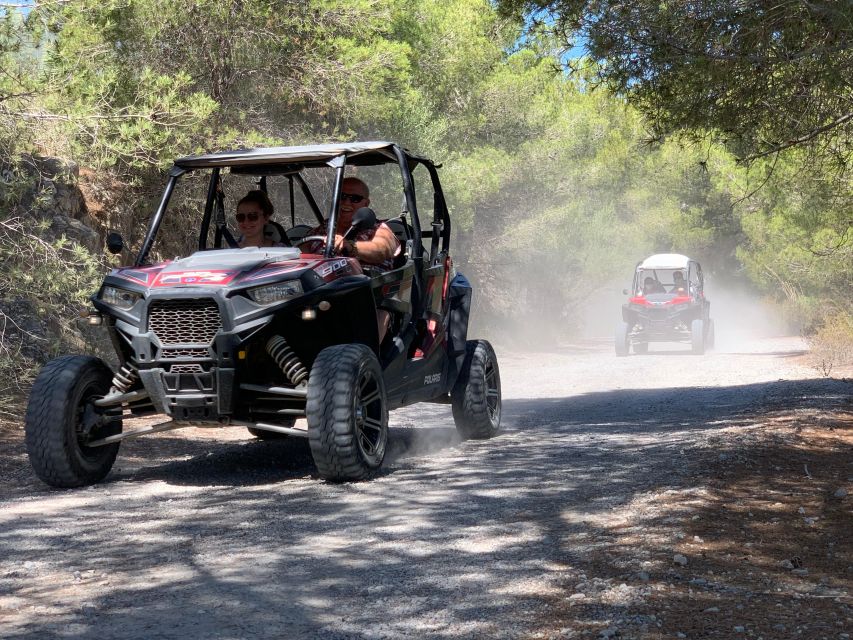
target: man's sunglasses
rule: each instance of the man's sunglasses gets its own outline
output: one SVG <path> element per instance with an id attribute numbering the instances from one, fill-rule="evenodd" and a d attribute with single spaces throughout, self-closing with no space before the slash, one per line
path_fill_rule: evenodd
<path id="1" fill-rule="evenodd" d="M 342 193 L 340 198 L 344 201 L 348 201 L 354 204 L 357 204 L 363 201 L 365 198 L 364 196 L 357 194 Z"/>
<path id="2" fill-rule="evenodd" d="M 247 214 L 242 213 L 238 213 L 234 216 L 238 223 L 243 223 L 247 218 L 250 222 L 254 222 L 258 220 L 260 214 L 257 212 L 251 212 Z"/>

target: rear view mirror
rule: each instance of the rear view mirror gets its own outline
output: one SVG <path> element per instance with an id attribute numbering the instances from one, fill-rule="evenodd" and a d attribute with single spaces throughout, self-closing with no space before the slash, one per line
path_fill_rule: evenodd
<path id="1" fill-rule="evenodd" d="M 108 251 L 113 254 L 119 254 L 124 248 L 123 238 L 120 233 L 114 232 L 110 232 L 107 236 L 106 242 L 106 246 Z"/>

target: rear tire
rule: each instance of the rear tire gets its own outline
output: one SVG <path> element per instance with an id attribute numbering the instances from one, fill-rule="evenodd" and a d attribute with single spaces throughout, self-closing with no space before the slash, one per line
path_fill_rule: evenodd
<path id="1" fill-rule="evenodd" d="M 703 355 L 705 352 L 705 345 L 704 322 L 700 319 L 694 319 L 691 324 L 691 335 L 692 353 L 696 355 Z"/>
<path id="2" fill-rule="evenodd" d="M 306 412 L 310 449 L 321 478 L 333 481 L 363 480 L 371 476 L 382 466 L 388 439 L 388 410 L 381 368 L 372 350 L 361 344 L 334 345 L 322 350 L 314 361 L 309 378 Z"/>
<path id="3" fill-rule="evenodd" d="M 103 479 L 112 468 L 120 446 L 118 442 L 98 447 L 87 447 L 84 442 L 121 433 L 122 423 L 120 418 L 98 425 L 99 413 L 94 410 L 93 401 L 105 395 L 111 387 L 112 372 L 104 362 L 95 357 L 75 355 L 57 358 L 47 363 L 41 370 L 32 388 L 25 417 L 25 436 L 27 452 L 32 466 L 37 476 L 50 486 L 62 488 L 78 487 L 93 484 Z M 87 420 L 93 424 L 89 434 L 84 433 Z"/>
<path id="4" fill-rule="evenodd" d="M 464 439 L 487 439 L 492 437 L 499 431 L 501 412 L 501 390 L 500 375 L 496 356 L 490 342 L 483 340 L 471 340 L 466 342 L 466 353 L 462 369 L 451 392 L 452 411 L 457 430 Z"/>
<path id="5" fill-rule="evenodd" d="M 617 326 L 615 334 L 615 349 L 616 355 L 621 357 L 629 355 L 630 342 L 629 335 L 631 326 L 628 323 L 623 321 Z"/>

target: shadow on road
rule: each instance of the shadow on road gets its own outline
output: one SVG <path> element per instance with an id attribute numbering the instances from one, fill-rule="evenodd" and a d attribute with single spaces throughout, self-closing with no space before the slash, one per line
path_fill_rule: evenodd
<path id="1" fill-rule="evenodd" d="M 256 442 L 174 441 L 178 457 L 111 476 L 113 488 L 125 487 L 120 505 L 109 495 L 110 483 L 82 493 L 87 506 L 6 520 L 0 538 L 6 563 L 17 566 L 35 556 L 63 576 L 86 567 L 113 576 L 109 589 L 87 596 L 88 610 L 72 609 L 49 620 L 36 617 L 5 638 L 70 637 L 111 637 L 117 629 L 138 629 L 141 637 L 249 636 L 254 635 L 322 638 L 402 637 L 441 638 L 448 624 L 472 637 L 498 633 L 510 620 L 519 638 L 552 624 L 586 624 L 647 611 L 630 599 L 642 561 L 651 562 L 650 579 L 685 584 L 704 561 L 696 561 L 689 571 L 673 571 L 671 531 L 694 515 L 708 519 L 702 508 L 676 503 L 664 511 L 631 511 L 631 521 L 613 515 L 648 495 L 704 488 L 721 452 L 748 462 L 757 453 L 747 439 L 732 443 L 714 436 L 725 427 L 752 425 L 774 413 L 823 409 L 849 402 L 850 385 L 832 380 L 802 380 L 725 387 L 615 390 L 560 398 L 511 399 L 504 402 L 505 433 L 492 441 L 459 442 L 450 423 L 392 430 L 388 474 L 372 482 L 334 485 L 320 481 L 290 482 L 313 475 L 306 441 Z M 616 581 L 598 583 L 599 595 L 591 605 L 568 608 L 566 598 L 575 590 L 581 575 Z M 209 489 L 167 494 L 181 505 L 166 508 L 166 497 L 128 489 L 153 483 Z M 54 597 L 52 585 L 30 586 L 27 598 L 47 608 Z M 717 576 L 731 598 L 742 598 L 742 586 Z M 623 581 L 628 583 L 622 600 L 605 592 Z M 820 470 L 821 456 L 815 452 L 809 463 Z M 783 441 L 774 456 L 790 454 Z M 733 557 L 718 560 L 733 566 L 742 560 Z M 39 490 L 35 494 L 75 496 Z M 655 538 L 656 548 L 640 543 Z M 829 574 L 830 584 L 844 576 Z"/>

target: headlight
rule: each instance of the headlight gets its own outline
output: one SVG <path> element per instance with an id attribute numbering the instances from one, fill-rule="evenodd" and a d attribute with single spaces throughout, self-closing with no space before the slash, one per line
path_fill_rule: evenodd
<path id="1" fill-rule="evenodd" d="M 109 286 L 105 286 L 101 293 L 100 299 L 107 304 L 123 309 L 130 309 L 140 299 L 141 295 L 137 293 L 117 287 Z"/>
<path id="2" fill-rule="evenodd" d="M 258 287 L 247 291 L 250 298 L 257 303 L 263 305 L 267 305 L 287 300 L 302 295 L 303 291 L 300 280 L 289 281 Z"/>

